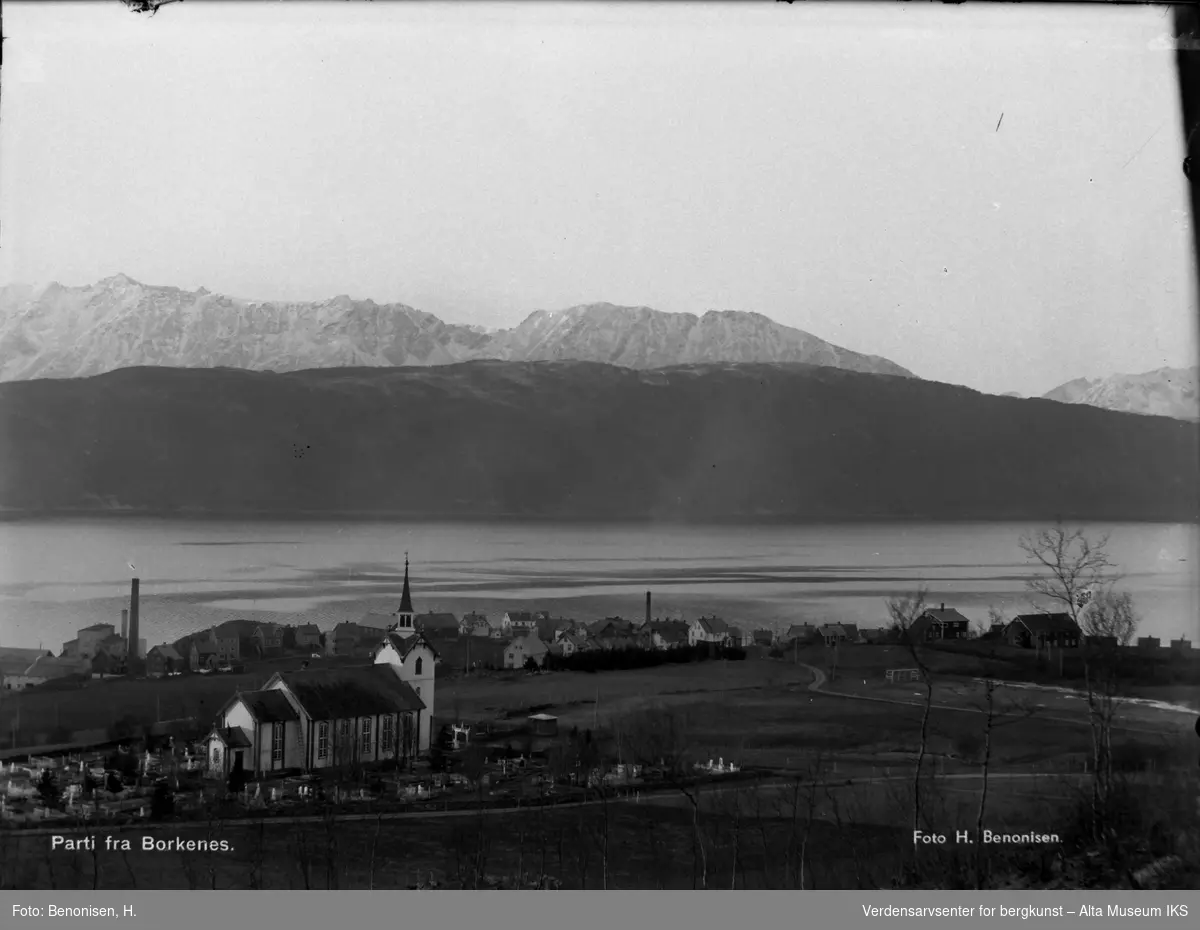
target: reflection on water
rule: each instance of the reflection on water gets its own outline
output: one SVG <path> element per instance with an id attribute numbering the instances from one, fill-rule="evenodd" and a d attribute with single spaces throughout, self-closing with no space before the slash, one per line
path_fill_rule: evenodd
<path id="1" fill-rule="evenodd" d="M 872 627 L 884 623 L 883 598 L 925 582 L 933 602 L 945 601 L 981 621 L 991 605 L 1009 614 L 1030 610 L 1018 537 L 1030 527 L 1008 524 L 693 527 L 495 523 L 477 524 L 290 522 L 283 524 L 121 518 L 0 522 L 0 645 L 62 644 L 81 626 L 100 621 L 117 623 L 128 594 L 131 562 L 142 579 L 143 629 L 159 642 L 234 616 L 293 617 L 328 627 L 369 610 L 392 609 L 399 595 L 405 551 L 412 557 L 414 596 L 419 610 L 500 610 L 540 606 L 588 620 L 611 614 L 641 617 L 646 589 L 654 590 L 655 613 L 664 617 L 714 612 L 743 623 L 785 624 L 799 620 L 844 620 Z M 1111 528 L 1110 550 L 1144 617 L 1143 635 L 1200 640 L 1200 611 L 1195 574 L 1199 534 L 1196 526 L 1122 525 Z"/>

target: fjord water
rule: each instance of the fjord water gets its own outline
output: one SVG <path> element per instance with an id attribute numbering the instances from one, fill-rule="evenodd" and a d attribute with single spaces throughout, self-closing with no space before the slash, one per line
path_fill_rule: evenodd
<path id="1" fill-rule="evenodd" d="M 748 626 L 843 620 L 873 627 L 885 623 L 884 598 L 925 583 L 933 603 L 953 604 L 973 620 L 986 620 L 989 605 L 1011 615 L 1032 609 L 1024 584 L 1032 569 L 1017 545 L 1020 535 L 1035 527 L 1008 523 L 784 525 L 571 524 L 543 522 L 356 522 L 332 520 L 253 521 L 97 517 L 0 521 L 0 645 L 59 649 L 80 627 L 101 621 L 118 625 L 133 574 L 141 578 L 141 624 L 150 646 L 234 617 L 318 623 L 323 629 L 371 610 L 394 610 L 406 551 L 411 560 L 417 611 L 544 609 L 586 620 L 615 615 L 639 619 L 645 611 L 644 591 L 652 589 L 654 615 L 688 617 L 711 612 Z M 1200 641 L 1200 600 L 1196 567 L 1200 551 L 1200 526 L 1173 524 L 1118 524 L 1085 528 L 1111 534 L 1109 550 L 1143 617 L 1140 634 Z"/>

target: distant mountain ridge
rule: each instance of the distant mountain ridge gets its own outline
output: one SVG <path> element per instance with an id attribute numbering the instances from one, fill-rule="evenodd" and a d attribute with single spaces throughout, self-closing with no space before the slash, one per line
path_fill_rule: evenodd
<path id="1" fill-rule="evenodd" d="M 1200 420 L 1200 397 L 1197 392 L 1198 368 L 1161 368 L 1141 374 L 1117 374 L 1104 378 L 1091 379 L 1081 378 L 1064 383 L 1043 395 L 1044 399 L 1073 404 L 1081 404 L 1121 412 L 1172 417 L 1177 419 Z"/>
<path id="2" fill-rule="evenodd" d="M 85 511 L 260 515 L 341 514 L 414 517 L 698 520 L 739 518 L 799 521 L 881 520 L 1128 520 L 1192 522 L 1198 518 L 1194 476 L 1200 471 L 1200 425 L 1165 418 L 1131 416 L 1080 405 L 998 397 L 935 382 L 795 364 L 710 364 L 639 370 L 586 362 L 515 362 L 481 360 L 444 366 L 336 369 L 275 373 L 230 369 L 129 368 L 86 379 L 0 383 L 0 508 L 35 513 Z"/>
<path id="3" fill-rule="evenodd" d="M 171 287 L 144 285 L 121 273 L 84 287 L 10 285 L 0 289 L 0 381 L 84 377 L 141 365 L 286 371 L 333 367 L 438 366 L 482 357 L 513 361 L 558 360 L 593 361 L 639 369 L 705 362 L 798 362 L 872 373 L 913 377 L 912 373 L 886 359 L 850 351 L 756 313 L 714 310 L 700 316 L 600 303 L 532 313 L 515 328 L 490 332 L 480 327 L 448 323 L 410 306 L 339 297 L 317 302 L 253 301 Z"/>

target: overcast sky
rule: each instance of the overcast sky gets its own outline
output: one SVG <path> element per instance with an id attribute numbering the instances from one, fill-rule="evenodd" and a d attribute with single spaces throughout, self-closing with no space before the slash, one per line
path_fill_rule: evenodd
<path id="1" fill-rule="evenodd" d="M 756 311 L 854 350 L 886 356 L 924 377 L 996 392 L 1040 393 L 1070 378 L 1195 364 L 1197 320 L 1169 12 L 1155 7 L 900 4 L 508 5 L 178 3 L 149 18 L 111 3 L 5 3 L 4 93 L 0 102 L 0 281 L 89 283 L 120 270 L 141 281 L 267 299 L 320 299 L 340 294 L 412 304 L 450 321 L 512 326 L 532 311 L 601 300 L 697 314 L 713 308 Z"/>

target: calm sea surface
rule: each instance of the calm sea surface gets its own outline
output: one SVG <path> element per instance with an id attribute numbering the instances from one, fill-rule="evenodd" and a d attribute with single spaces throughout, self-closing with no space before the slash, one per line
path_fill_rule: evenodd
<path id="1" fill-rule="evenodd" d="M 79 627 L 98 622 L 120 623 L 120 609 L 127 605 L 130 576 L 142 578 L 142 634 L 152 645 L 236 616 L 318 623 L 323 629 L 371 610 L 395 610 L 406 550 L 410 558 L 416 610 L 543 609 L 586 620 L 614 615 L 641 618 L 647 590 L 652 590 L 654 615 L 687 617 L 711 612 L 746 625 L 781 625 L 802 620 L 845 620 L 876 627 L 884 622 L 883 600 L 924 582 L 933 602 L 956 606 L 972 619 L 984 620 L 991 605 L 1010 615 L 1031 608 L 1024 584 L 1031 571 L 1016 543 L 1030 527 L 1013 524 L 924 524 L 761 526 L 568 525 L 535 523 L 238 522 L 124 518 L 0 521 L 0 645 L 59 648 Z M 1111 532 L 1109 549 L 1143 615 L 1142 634 L 1200 641 L 1200 603 L 1196 568 L 1200 550 L 1200 528 L 1190 525 L 1122 524 L 1088 527 L 1089 532 Z"/>

